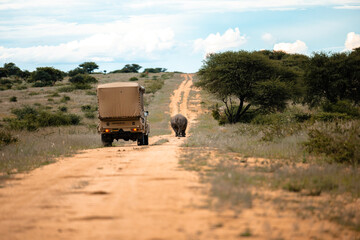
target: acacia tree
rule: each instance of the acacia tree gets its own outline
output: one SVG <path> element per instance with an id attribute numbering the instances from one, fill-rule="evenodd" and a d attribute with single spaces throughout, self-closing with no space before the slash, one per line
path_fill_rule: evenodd
<path id="1" fill-rule="evenodd" d="M 272 61 L 267 57 L 257 52 L 251 52 L 243 51 L 235 52 L 230 51 L 222 53 L 210 54 L 205 60 L 198 73 L 200 79 L 196 84 L 221 99 L 225 105 L 225 113 L 230 123 L 236 123 L 248 110 L 253 105 L 258 106 L 259 110 L 273 111 L 278 110 L 283 110 L 286 106 L 286 100 L 290 99 L 291 95 L 291 86 L 294 86 L 296 74 L 284 67 Z"/>
<path id="2" fill-rule="evenodd" d="M 79 67 L 83 69 L 85 72 L 86 73 L 90 74 L 91 73 L 96 69 L 100 68 L 99 67 L 95 62 L 85 62 L 79 65 Z"/>

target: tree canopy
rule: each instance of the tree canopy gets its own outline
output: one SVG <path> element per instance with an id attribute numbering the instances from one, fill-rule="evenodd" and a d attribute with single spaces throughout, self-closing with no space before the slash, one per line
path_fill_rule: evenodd
<path id="1" fill-rule="evenodd" d="M 99 67 L 95 62 L 85 62 L 79 65 L 79 67 L 83 69 L 85 72 L 86 73 L 90 74 L 91 73 L 96 69 L 100 68 Z"/>
<path id="2" fill-rule="evenodd" d="M 210 54 L 205 60 L 203 65 L 198 73 L 200 79 L 197 83 L 198 86 L 214 94 L 223 101 L 226 107 L 225 113 L 230 123 L 236 123 L 247 111 L 251 105 L 258 106 L 259 110 L 269 111 L 280 110 L 284 109 L 287 100 L 290 99 L 293 92 L 291 86 L 295 86 L 296 80 L 296 74 L 288 68 L 283 67 L 279 64 L 270 60 L 267 56 L 258 52 L 251 52 L 243 51 L 235 52 L 229 51 L 222 53 Z M 235 112 L 233 111 L 236 98 L 239 102 Z"/>
<path id="3" fill-rule="evenodd" d="M 64 72 L 61 71 L 52 67 L 38 67 L 35 71 L 31 73 L 31 78 L 30 76 L 29 82 L 34 82 L 34 86 L 37 87 L 51 86 L 55 84 L 55 82 L 60 81 L 62 81 L 64 77 Z"/>
<path id="4" fill-rule="evenodd" d="M 326 100 L 332 103 L 335 103 L 340 100 L 349 100 L 358 104 L 360 100 L 360 47 L 349 53 L 339 53 L 329 54 L 321 52 L 322 53 L 316 53 L 310 59 L 305 71 L 304 81 L 306 88 L 306 92 L 305 101 L 312 106 L 317 105 L 323 102 L 322 100 Z"/>

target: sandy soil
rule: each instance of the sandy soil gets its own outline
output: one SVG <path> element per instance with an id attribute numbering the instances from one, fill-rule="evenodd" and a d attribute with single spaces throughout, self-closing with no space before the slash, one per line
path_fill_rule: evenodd
<path id="1" fill-rule="evenodd" d="M 102 148 L 84 151 L 72 157 L 61 159 L 55 163 L 35 170 L 28 174 L 17 175 L 17 180 L 9 181 L 5 188 L 0 189 L 0 239 L 131 239 L 147 239 L 151 240 L 170 239 L 237 239 L 251 234 L 251 239 L 356 239 L 352 233 L 344 230 L 334 232 L 338 227 L 331 223 L 312 219 L 299 219 L 295 213 L 275 210 L 270 202 L 260 202 L 255 199 L 253 209 L 244 210 L 238 216 L 229 211 L 216 212 L 206 207 L 206 185 L 200 183 L 198 175 L 194 172 L 189 172 L 179 168 L 178 159 L 181 150 L 180 146 L 184 139 L 171 136 L 163 136 L 150 139 L 150 144 L 162 138 L 169 140 L 164 144 L 139 147 L 134 143 L 121 147 Z M 188 101 L 190 91 L 192 87 L 192 76 L 186 74 L 182 83 L 172 96 L 170 108 L 171 115 L 181 113 L 188 117 L 190 128 L 195 121 L 200 100 Z"/>

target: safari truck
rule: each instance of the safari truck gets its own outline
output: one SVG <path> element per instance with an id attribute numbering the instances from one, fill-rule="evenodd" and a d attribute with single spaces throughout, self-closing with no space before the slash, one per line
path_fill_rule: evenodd
<path id="1" fill-rule="evenodd" d="M 146 89 L 137 83 L 123 82 L 113 82 L 115 83 L 102 84 L 97 86 L 98 108 L 99 118 L 98 131 L 101 135 L 101 139 L 104 146 L 111 146 L 114 139 L 119 140 L 119 139 L 137 141 L 137 145 L 148 145 L 148 137 L 150 128 L 147 119 L 148 112 L 144 110 L 144 104 L 143 95 Z"/>

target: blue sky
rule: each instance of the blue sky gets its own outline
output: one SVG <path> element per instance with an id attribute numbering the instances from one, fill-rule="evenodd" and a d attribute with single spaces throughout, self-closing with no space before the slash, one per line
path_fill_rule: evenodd
<path id="1" fill-rule="evenodd" d="M 0 66 L 7 62 L 13 62 L 22 69 L 33 70 L 37 67 L 52 66 L 67 71 L 86 61 L 94 61 L 100 66 L 100 70 L 110 71 L 120 69 L 126 64 L 137 63 L 144 67 L 162 67 L 172 71 L 195 72 L 201 67 L 204 57 L 209 53 L 230 50 L 281 50 L 291 53 L 311 54 L 318 51 L 330 51 L 341 52 L 360 46 L 360 0 L 245 0 L 140 0 L 123 1 L 107 0 L 31 0 L 0 0 Z"/>

